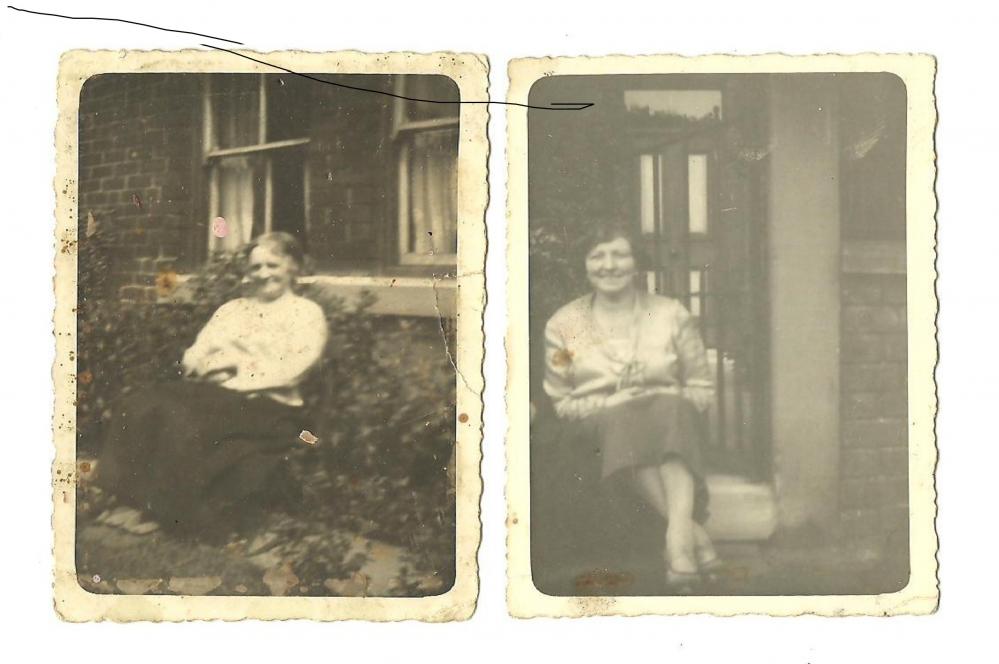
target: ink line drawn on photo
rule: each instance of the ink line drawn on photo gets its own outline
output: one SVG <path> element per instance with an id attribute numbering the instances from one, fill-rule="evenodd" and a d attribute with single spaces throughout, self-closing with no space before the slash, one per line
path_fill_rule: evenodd
<path id="1" fill-rule="evenodd" d="M 374 89 L 343 84 L 321 79 L 312 75 L 297 72 L 287 68 L 225 48 L 202 43 L 203 47 L 221 51 L 313 81 L 352 90 L 384 95 L 407 101 L 432 104 L 502 105 L 515 106 L 536 110 L 567 111 L 584 110 L 593 106 L 593 102 L 551 102 L 546 106 L 542 106 L 490 99 L 480 100 L 454 100 L 419 98 L 406 96 Z M 36 15 L 73 20 L 92 20 L 118 22 L 150 28 L 163 31 L 199 36 L 244 46 L 243 42 L 196 32 L 162 27 L 142 22 L 110 17 L 71 16 L 25 9 L 7 5 L 10 10 Z"/>

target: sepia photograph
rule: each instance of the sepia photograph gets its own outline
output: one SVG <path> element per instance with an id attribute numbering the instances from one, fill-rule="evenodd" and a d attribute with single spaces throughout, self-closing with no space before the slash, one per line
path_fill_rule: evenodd
<path id="1" fill-rule="evenodd" d="M 56 465 L 57 505 L 73 509 L 56 538 L 73 552 L 56 573 L 73 575 L 56 604 L 67 617 L 130 619 L 250 616 L 445 620 L 467 617 L 475 606 L 478 484 L 474 475 L 479 446 L 485 134 L 484 112 L 466 111 L 457 79 L 466 75 L 472 95 L 482 95 L 486 71 L 475 57 L 391 56 L 290 56 L 258 55 L 254 65 L 234 54 L 130 54 L 109 72 L 107 55 L 80 54 L 64 63 L 65 148 L 76 147 L 61 254 L 76 260 L 59 264 L 60 295 L 57 330 L 68 349 L 56 361 L 72 383 L 59 385 L 72 410 L 56 424 L 65 463 Z M 132 614 L 121 599 L 139 595 L 220 598 L 176 613 L 164 602 L 145 602 Z M 422 598 L 427 601 L 342 609 L 329 598 Z M 273 614 L 252 608 L 273 597 L 304 599 Z M 90 607 L 59 606 L 79 590 Z"/>
<path id="2" fill-rule="evenodd" d="M 933 210 L 912 205 L 932 198 L 931 122 L 924 78 L 912 84 L 905 72 L 932 76 L 932 59 L 869 59 L 675 59 L 659 69 L 654 58 L 572 60 L 513 62 L 511 95 L 526 94 L 530 109 L 511 133 L 511 145 L 527 146 L 511 169 L 510 270 L 526 264 L 527 278 L 510 286 L 512 303 L 524 295 L 528 306 L 511 304 L 511 327 L 523 331 L 509 347 L 527 361 L 510 364 L 510 408 L 511 609 L 518 615 L 654 612 L 801 612 L 851 609 L 846 596 L 892 597 L 934 594 L 931 495 L 926 495 L 932 456 L 932 388 L 933 326 L 923 313 L 933 302 L 931 247 Z M 725 597 L 818 598 L 817 602 L 726 602 Z M 628 602 L 560 604 L 552 598 L 632 598 Z M 567 100 L 591 106 L 571 113 L 545 110 Z M 681 603 L 647 602 L 641 598 L 681 598 Z"/>

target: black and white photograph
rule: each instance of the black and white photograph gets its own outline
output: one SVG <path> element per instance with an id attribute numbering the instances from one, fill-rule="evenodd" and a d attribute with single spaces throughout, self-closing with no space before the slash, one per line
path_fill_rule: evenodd
<path id="1" fill-rule="evenodd" d="M 933 551 L 910 532 L 933 522 L 910 492 L 913 478 L 922 478 L 925 438 L 914 444 L 910 431 L 925 432 L 924 411 L 910 407 L 912 389 L 926 389 L 927 375 L 910 378 L 911 352 L 924 357 L 933 326 L 910 325 L 909 296 L 932 299 L 932 291 L 915 288 L 933 268 L 927 261 L 914 282 L 907 266 L 907 246 L 931 241 L 906 197 L 923 152 L 913 150 L 911 108 L 925 110 L 925 101 L 892 71 L 835 69 L 818 72 L 586 73 L 586 65 L 538 78 L 529 88 L 526 139 L 527 300 L 524 380 L 518 405 L 528 422 L 511 430 L 511 446 L 526 453 L 525 464 L 511 466 L 511 487 L 522 481 L 529 499 L 511 503 L 527 546 L 531 592 L 550 597 L 880 596 L 903 592 Z M 536 111 L 562 99 L 592 106 L 569 114 Z"/>
<path id="2" fill-rule="evenodd" d="M 137 71 L 90 74 L 79 88 L 75 236 L 61 250 L 76 257 L 75 348 L 61 360 L 74 379 L 74 460 L 65 469 L 74 494 L 73 573 L 81 591 L 98 596 L 167 596 L 347 598 L 438 598 L 433 610 L 456 603 L 455 617 L 474 606 L 474 566 L 459 545 L 459 511 L 475 510 L 476 490 L 456 491 L 461 465 L 477 455 L 478 398 L 466 382 L 459 399 L 458 368 L 468 362 L 462 350 L 481 346 L 480 307 L 464 305 L 470 328 L 460 329 L 459 277 L 475 264 L 483 222 L 467 213 L 476 202 L 474 172 L 485 167 L 469 160 L 460 178 L 461 93 L 454 78 L 404 63 L 394 74 L 291 69 L 319 61 L 284 58 L 283 68 L 262 66 L 256 71 L 165 71 L 136 55 Z M 481 159 L 473 148 L 464 159 Z"/>

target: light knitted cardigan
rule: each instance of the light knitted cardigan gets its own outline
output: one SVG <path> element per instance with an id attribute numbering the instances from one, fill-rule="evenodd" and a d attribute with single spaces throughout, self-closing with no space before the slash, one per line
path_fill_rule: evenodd
<path id="1" fill-rule="evenodd" d="M 270 303 L 248 298 L 234 299 L 221 306 L 200 332 L 195 342 L 184 354 L 182 364 L 187 375 L 201 378 L 213 372 L 233 372 L 232 376 L 220 382 L 221 386 L 235 391 L 266 396 L 288 405 L 300 406 L 303 402 L 297 386 L 320 358 L 327 340 L 327 323 L 321 307 L 313 301 L 288 292 Z"/>
<path id="2" fill-rule="evenodd" d="M 551 399 L 558 417 L 579 420 L 602 410 L 607 398 L 617 390 L 638 386 L 652 392 L 681 394 L 702 411 L 708 408 L 713 397 L 713 382 L 703 343 L 693 318 L 678 300 L 648 293 L 638 293 L 630 339 L 609 339 L 599 329 L 592 312 L 593 295 L 582 296 L 559 309 L 547 323 L 545 333 L 545 351 L 546 365 L 544 388 Z"/>

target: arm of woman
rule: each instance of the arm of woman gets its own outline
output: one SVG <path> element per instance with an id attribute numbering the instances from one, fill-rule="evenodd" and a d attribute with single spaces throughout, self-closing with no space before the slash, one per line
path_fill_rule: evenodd
<path id="1" fill-rule="evenodd" d="M 189 377 L 204 377 L 220 371 L 235 371 L 235 366 L 231 359 L 223 352 L 234 332 L 238 334 L 238 326 L 233 325 L 230 319 L 234 303 L 228 302 L 217 309 L 199 333 L 194 343 L 184 353 L 181 363 L 185 375 Z"/>
<path id="2" fill-rule="evenodd" d="M 304 299 L 289 318 L 288 325 L 278 326 L 279 331 L 267 339 L 267 343 L 251 349 L 252 358 L 241 365 L 238 373 L 223 384 L 226 388 L 246 392 L 297 386 L 321 358 L 327 341 L 327 324 L 325 316 L 320 306 Z"/>
<path id="3" fill-rule="evenodd" d="M 603 394 L 575 395 L 572 377 L 573 354 L 568 347 L 560 330 L 550 320 L 545 329 L 545 368 L 544 389 L 551 399 L 557 416 L 564 419 L 582 419 L 606 407 L 607 396 Z"/>
<path id="4" fill-rule="evenodd" d="M 702 412 L 708 409 L 714 398 L 713 380 L 704 344 L 694 319 L 682 305 L 678 305 L 676 333 L 674 341 L 681 364 L 683 384 L 683 395 Z"/>

